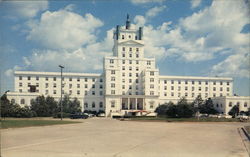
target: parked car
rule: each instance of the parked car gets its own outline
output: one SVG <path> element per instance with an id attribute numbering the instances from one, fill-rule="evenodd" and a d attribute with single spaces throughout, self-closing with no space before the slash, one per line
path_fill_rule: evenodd
<path id="1" fill-rule="evenodd" d="M 72 119 L 86 119 L 90 117 L 86 114 L 82 113 L 78 114 L 71 114 L 70 117 Z"/>

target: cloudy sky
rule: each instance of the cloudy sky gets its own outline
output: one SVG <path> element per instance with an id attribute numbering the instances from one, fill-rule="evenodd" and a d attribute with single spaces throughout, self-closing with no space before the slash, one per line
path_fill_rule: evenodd
<path id="1" fill-rule="evenodd" d="M 241 95 L 250 95 L 249 79 L 250 75 L 249 69 L 250 67 L 250 41 L 249 0 L 216 0 L 212 1 L 208 0 L 184 0 L 122 0 L 118 1 L 112 0 L 89 0 L 85 1 L 40 1 L 36 2 L 28 1 L 0 1 L 0 49 L 1 93 L 7 90 L 13 90 L 13 71 L 18 70 L 47 71 L 59 71 L 58 65 L 61 64 L 65 65 L 65 71 L 72 72 L 83 72 L 102 73 L 102 58 L 105 56 L 110 56 L 113 44 L 112 33 L 115 25 L 125 25 L 126 13 L 130 14 L 131 20 L 136 27 L 143 26 L 145 37 L 145 51 L 146 57 L 155 57 L 161 75 L 202 76 L 213 76 L 234 77 L 234 93 Z"/>

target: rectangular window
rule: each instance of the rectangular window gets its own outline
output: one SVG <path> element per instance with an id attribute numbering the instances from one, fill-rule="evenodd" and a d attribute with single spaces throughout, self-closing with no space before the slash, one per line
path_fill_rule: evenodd
<path id="1" fill-rule="evenodd" d="M 111 88 L 115 88 L 115 84 L 113 83 L 111 83 Z"/>
<path id="2" fill-rule="evenodd" d="M 224 88 L 220 87 L 220 91 L 223 91 L 223 89 Z"/>
<path id="3" fill-rule="evenodd" d="M 147 61 L 147 65 L 151 65 L 151 61 Z"/>
<path id="4" fill-rule="evenodd" d="M 123 65 L 122 70 L 125 70 L 125 66 L 124 67 Z"/>
<path id="5" fill-rule="evenodd" d="M 132 67 L 129 67 L 129 70 L 132 70 Z"/>
<path id="6" fill-rule="evenodd" d="M 171 80 L 171 84 L 174 84 L 174 82 L 175 81 Z"/>
<path id="7" fill-rule="evenodd" d="M 69 81 L 72 81 L 72 78 L 69 78 Z"/>
<path id="8" fill-rule="evenodd" d="M 80 84 L 77 84 L 77 88 L 80 88 Z"/>
<path id="9" fill-rule="evenodd" d="M 40 77 L 36 76 L 36 80 L 39 80 L 39 78 Z"/>
<path id="10" fill-rule="evenodd" d="M 83 79 L 85 80 L 86 83 L 88 80 L 88 78 Z"/>
<path id="11" fill-rule="evenodd" d="M 136 71 L 139 71 L 139 67 L 136 67 Z"/>
<path id="12" fill-rule="evenodd" d="M 45 88 L 48 88 L 49 86 L 49 84 L 47 82 L 45 85 Z"/>
<path id="13" fill-rule="evenodd" d="M 150 84 L 150 88 L 153 89 L 154 87 L 154 85 L 152 84 Z"/>
<path id="14" fill-rule="evenodd" d="M 55 89 L 57 85 L 56 84 L 55 82 L 53 85 L 53 86 Z"/>
<path id="15" fill-rule="evenodd" d="M 115 74 L 115 70 L 111 70 L 111 74 Z"/>
<path id="16" fill-rule="evenodd" d="M 92 84 L 92 88 L 95 88 L 95 84 Z"/>
<path id="17" fill-rule="evenodd" d="M 56 94 L 56 90 L 55 91 L 54 89 L 53 94 Z"/>
<path id="18" fill-rule="evenodd" d="M 53 80 L 56 81 L 56 77 L 53 77 Z"/>
<path id="19" fill-rule="evenodd" d="M 150 95 L 154 95 L 154 91 L 150 91 Z"/>
<path id="20" fill-rule="evenodd" d="M 125 53 L 124 54 L 123 52 L 122 57 L 125 57 Z M 123 64 L 125 64 L 124 62 Z"/>
<path id="21" fill-rule="evenodd" d="M 29 80 L 31 80 L 31 77 L 29 76 L 26 78 Z"/>
<path id="22" fill-rule="evenodd" d="M 126 61 L 124 60 L 122 60 L 122 62 L 124 65 Z"/>
<path id="23" fill-rule="evenodd" d="M 194 85 L 194 81 L 192 81 L 193 86 Z"/>
<path id="24" fill-rule="evenodd" d="M 104 79 L 100 78 L 100 82 L 103 82 L 103 80 Z"/>
<path id="25" fill-rule="evenodd" d="M 132 64 L 132 60 L 129 60 L 129 64 Z"/>
<path id="26" fill-rule="evenodd" d="M 216 87 L 213 87 L 213 91 L 216 91 Z"/>
<path id="27" fill-rule="evenodd" d="M 77 78 L 77 81 L 80 82 L 80 78 Z"/>
<path id="28" fill-rule="evenodd" d="M 227 86 L 228 85 L 231 83 L 227 82 Z"/>
<path id="29" fill-rule="evenodd" d="M 112 59 L 110 59 L 110 64 L 113 64 L 114 62 L 114 60 Z"/>
<path id="30" fill-rule="evenodd" d="M 69 88 L 72 88 L 72 84 L 69 84 Z"/>
<path id="31" fill-rule="evenodd" d="M 181 84 L 181 81 L 178 81 L 178 84 Z"/>
<path id="32" fill-rule="evenodd" d="M 125 47 L 122 47 L 122 50 L 125 51 Z"/>
<path id="33" fill-rule="evenodd" d="M 205 84 L 208 85 L 208 81 L 206 81 Z"/>
<path id="34" fill-rule="evenodd" d="M 129 51 L 132 51 L 132 48 L 130 46 Z"/>
<path id="35" fill-rule="evenodd" d="M 95 95 L 95 91 L 92 91 L 92 95 Z"/>
<path id="36" fill-rule="evenodd" d="M 92 78 L 92 82 L 95 82 L 95 78 Z"/>
<path id="37" fill-rule="evenodd" d="M 103 95 L 103 91 L 101 91 L 100 90 L 99 95 Z"/>
<path id="38" fill-rule="evenodd" d="M 150 78 L 150 82 L 154 82 L 154 78 Z"/>
<path id="39" fill-rule="evenodd" d="M 136 64 L 139 64 L 139 62 L 140 61 L 136 60 Z"/>
<path id="40" fill-rule="evenodd" d="M 137 52 L 136 57 L 137 58 L 139 58 L 139 54 Z"/>
<path id="41" fill-rule="evenodd" d="M 103 85 L 99 85 L 99 88 L 102 89 L 103 89 Z"/>
<path id="42" fill-rule="evenodd" d="M 78 95 L 80 95 L 80 91 L 78 89 L 77 94 Z"/>
<path id="43" fill-rule="evenodd" d="M 85 88 L 88 88 L 88 86 L 89 85 L 85 84 Z"/>
<path id="44" fill-rule="evenodd" d="M 223 85 L 223 82 L 221 80 L 220 85 Z"/>
<path id="45" fill-rule="evenodd" d="M 19 86 L 20 87 L 22 87 L 22 83 L 20 81 Z"/>
<path id="46" fill-rule="evenodd" d="M 154 76 L 154 72 L 152 70 L 150 73 L 150 76 Z"/>
<path id="47" fill-rule="evenodd" d="M 19 80 L 22 80 L 22 76 L 19 76 Z"/>
<path id="48" fill-rule="evenodd" d="M 167 84 L 167 80 L 164 80 L 164 84 Z"/>
<path id="49" fill-rule="evenodd" d="M 199 91 L 201 91 L 201 87 L 199 87 Z"/>
<path id="50" fill-rule="evenodd" d="M 136 48 L 136 52 L 139 52 L 139 48 Z"/>
<path id="51" fill-rule="evenodd" d="M 84 94 L 85 96 L 89 94 L 88 93 L 87 91 L 83 92 L 86 94 Z"/>
<path id="52" fill-rule="evenodd" d="M 129 73 L 129 77 L 132 77 L 132 73 Z"/>
<path id="53" fill-rule="evenodd" d="M 46 77 L 45 80 L 48 81 L 48 77 Z"/>
<path id="54" fill-rule="evenodd" d="M 174 90 L 174 86 L 171 86 L 171 90 Z"/>
<path id="55" fill-rule="evenodd" d="M 216 85 L 216 81 L 215 82 L 214 80 L 213 85 Z"/>
<path id="56" fill-rule="evenodd" d="M 186 85 L 185 90 L 188 90 L 188 87 Z"/>
<path id="57" fill-rule="evenodd" d="M 111 90 L 111 94 L 115 94 L 115 90 Z"/>

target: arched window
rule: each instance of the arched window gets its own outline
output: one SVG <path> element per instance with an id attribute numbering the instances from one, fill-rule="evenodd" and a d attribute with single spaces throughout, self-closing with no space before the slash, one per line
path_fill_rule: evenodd
<path id="1" fill-rule="evenodd" d="M 237 106 L 241 105 L 240 104 L 240 102 L 237 102 Z"/>
<path id="2" fill-rule="evenodd" d="M 100 108 L 103 108 L 103 102 L 100 102 L 99 105 Z"/>
<path id="3" fill-rule="evenodd" d="M 247 102 L 244 102 L 244 107 L 247 107 L 248 106 Z"/>
<path id="4" fill-rule="evenodd" d="M 15 99 L 11 99 L 11 103 L 14 104 L 15 103 Z"/>
<path id="5" fill-rule="evenodd" d="M 25 104 L 25 99 L 21 99 L 20 105 L 21 104 Z"/>
<path id="6" fill-rule="evenodd" d="M 92 108 L 95 108 L 95 102 L 92 103 Z"/>
<path id="7" fill-rule="evenodd" d="M 232 102 L 229 102 L 229 107 L 232 107 Z"/>

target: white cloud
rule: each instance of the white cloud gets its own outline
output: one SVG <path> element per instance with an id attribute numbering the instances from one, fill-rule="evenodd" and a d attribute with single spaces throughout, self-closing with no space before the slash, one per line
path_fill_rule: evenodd
<path id="1" fill-rule="evenodd" d="M 179 24 L 173 25 L 169 20 L 156 27 L 154 27 L 147 23 L 147 16 L 136 16 L 134 21 L 138 24 L 141 23 L 145 23 L 144 30 L 145 50 L 146 56 L 155 57 L 158 59 L 162 59 L 173 56 L 186 62 L 199 62 L 214 59 L 216 60 L 215 55 L 226 56 L 230 56 L 213 66 L 213 73 L 216 75 L 222 74 L 228 76 L 232 76 L 249 77 L 248 73 L 246 73 L 249 69 L 247 61 L 239 62 L 235 62 L 236 58 L 240 60 L 244 58 L 244 54 L 249 51 L 250 34 L 241 32 L 244 26 L 250 22 L 248 18 L 249 12 L 248 5 L 243 1 L 213 1 L 211 6 L 204 8 L 204 9 L 194 13 L 190 16 L 180 19 Z M 226 68 L 228 63 L 229 68 Z"/>
<path id="2" fill-rule="evenodd" d="M 191 3 L 191 8 L 193 9 L 197 7 L 201 4 L 201 0 L 192 0 Z"/>
<path id="3" fill-rule="evenodd" d="M 22 58 L 25 64 L 25 67 L 36 70 L 47 71 L 56 71 L 58 70 L 58 66 L 59 64 L 63 64 L 65 66 L 65 70 L 69 71 L 82 72 L 87 71 L 98 70 L 102 69 L 103 65 L 101 64 L 102 62 L 103 57 L 106 56 L 111 55 L 111 51 L 113 43 L 112 37 L 113 35 L 113 29 L 107 31 L 107 35 L 105 39 L 99 42 L 91 43 L 73 50 L 69 50 L 65 49 L 61 50 L 53 50 L 49 49 L 41 50 L 34 50 L 31 56 Z"/>
<path id="4" fill-rule="evenodd" d="M 250 66 L 250 57 L 248 52 L 250 51 L 250 49 L 248 49 L 248 51 L 240 52 L 229 56 L 223 61 L 217 64 L 212 67 L 212 72 L 210 72 L 214 75 L 223 76 L 228 76 L 245 77 L 250 77 L 250 70 L 249 72 Z"/>
<path id="5" fill-rule="evenodd" d="M 29 24 L 30 30 L 27 37 L 28 40 L 33 40 L 47 48 L 54 49 L 76 49 L 82 46 L 87 44 L 94 43 L 97 38 L 95 33 L 97 28 L 103 25 L 102 21 L 90 14 L 85 14 L 85 17 L 78 14 L 71 12 L 67 10 L 60 10 L 53 12 L 47 11 L 43 13 L 39 21 L 30 21 Z"/>
<path id="6" fill-rule="evenodd" d="M 20 70 L 23 68 L 21 67 L 20 67 L 16 65 L 17 66 L 12 67 L 14 68 L 8 69 L 6 70 L 4 74 L 5 74 L 5 76 L 9 77 L 13 77 L 14 73 L 14 71 Z"/>
<path id="7" fill-rule="evenodd" d="M 147 12 L 145 16 L 148 17 L 156 17 L 154 16 L 158 15 L 158 13 L 162 12 L 166 7 L 164 4 L 163 6 L 157 7 L 157 6 L 152 8 L 149 10 Z"/>
<path id="8" fill-rule="evenodd" d="M 30 18 L 35 17 L 39 12 L 44 11 L 47 9 L 48 9 L 48 1 L 44 0 L 45 1 L 10 1 L 3 3 L 10 6 L 9 15 L 9 17 L 13 17 Z"/>
<path id="9" fill-rule="evenodd" d="M 153 3 L 161 3 L 167 0 L 129 0 L 133 3 L 131 4 L 136 4 L 136 5 L 140 4 Z"/>
<path id="10" fill-rule="evenodd" d="M 138 26 L 142 26 L 146 24 L 150 19 L 156 16 L 166 8 L 166 6 L 164 5 L 162 6 L 157 7 L 159 6 L 157 6 L 150 9 L 145 13 L 145 16 L 140 15 L 136 15 L 134 19 L 135 24 Z"/>

